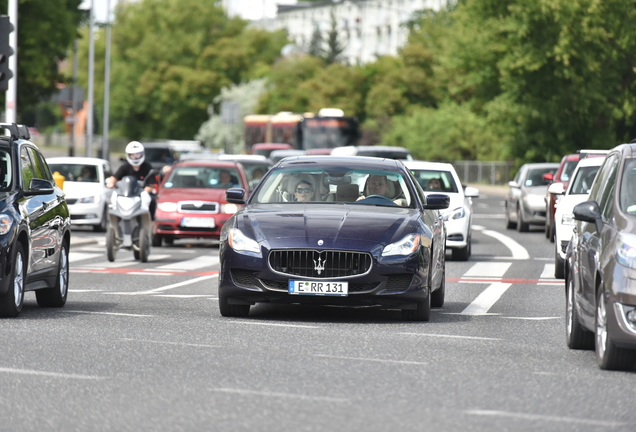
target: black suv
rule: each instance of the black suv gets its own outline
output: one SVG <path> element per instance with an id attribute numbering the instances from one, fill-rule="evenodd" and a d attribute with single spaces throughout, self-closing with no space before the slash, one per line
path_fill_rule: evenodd
<path id="1" fill-rule="evenodd" d="M 616 147 L 609 152 L 592 185 L 588 200 L 575 206 L 572 213 L 575 221 L 573 236 L 566 252 L 566 334 L 568 346 L 573 349 L 595 349 L 598 364 L 603 369 L 633 370 L 636 364 L 636 144 L 624 144 Z"/>
<path id="2" fill-rule="evenodd" d="M 67 302 L 69 276 L 70 216 L 64 193 L 55 183 L 45 159 L 36 146 L 29 141 L 30 135 L 26 126 L 0 123 L 0 190 L 0 317 L 14 317 L 20 314 L 23 306 L 25 291 L 36 290 L 37 303 L 44 307 L 61 307 Z M 1 132 L 9 132 L 6 137 Z"/>

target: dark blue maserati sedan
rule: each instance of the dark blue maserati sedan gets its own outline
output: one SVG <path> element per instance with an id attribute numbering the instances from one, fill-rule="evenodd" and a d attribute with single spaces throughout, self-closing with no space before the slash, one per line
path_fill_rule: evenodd
<path id="1" fill-rule="evenodd" d="M 246 205 L 223 226 L 220 239 L 219 307 L 222 316 L 244 317 L 249 314 L 250 306 L 260 302 L 351 306 L 370 305 L 401 310 L 406 320 L 429 321 L 431 307 L 440 307 L 444 304 L 445 284 L 445 229 L 439 210 L 449 207 L 449 196 L 442 194 L 426 194 L 400 161 L 368 157 L 301 156 L 284 159 L 270 170 L 247 200 L 243 189 L 229 189 L 226 194 L 228 202 Z"/>

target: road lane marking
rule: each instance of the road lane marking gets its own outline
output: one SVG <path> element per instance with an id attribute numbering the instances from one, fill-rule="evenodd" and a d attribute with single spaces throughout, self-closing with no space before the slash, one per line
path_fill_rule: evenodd
<path id="1" fill-rule="evenodd" d="M 190 347 L 207 348 L 223 348 L 217 345 L 197 344 L 177 342 L 163 341 L 158 341 L 139 339 L 125 338 L 121 338 L 120 341 L 135 342 L 148 343 L 152 344 L 169 345 L 186 346 Z"/>
<path id="2" fill-rule="evenodd" d="M 263 322 L 241 321 L 237 320 L 233 320 L 231 324 L 245 324 L 250 325 L 271 326 L 280 327 L 303 328 L 307 328 L 318 329 L 322 327 L 318 326 L 300 325 L 292 324 L 270 323 Z"/>
<path id="3" fill-rule="evenodd" d="M 102 292 L 106 290 L 94 289 L 70 289 L 67 291 L 75 293 L 96 292 Z"/>
<path id="4" fill-rule="evenodd" d="M 471 303 L 461 312 L 461 315 L 482 315 L 487 313 L 488 311 L 499 299 L 512 284 L 508 283 L 495 282 L 488 287 Z"/>
<path id="5" fill-rule="evenodd" d="M 503 277 L 503 276 L 512 264 L 513 263 L 507 262 L 477 262 L 465 273 L 463 274 L 462 278 L 469 277 Z"/>
<path id="6" fill-rule="evenodd" d="M 103 312 L 88 311 L 72 310 L 64 309 L 60 309 L 60 312 L 72 313 L 85 314 L 108 315 L 117 316 L 140 317 L 152 317 L 153 315 L 132 314 L 126 313 Z"/>
<path id="7" fill-rule="evenodd" d="M 93 268 L 82 267 L 78 268 L 71 268 L 70 273 L 85 273 L 108 274 L 120 274 L 140 276 L 151 275 L 153 272 L 157 275 L 180 276 L 202 276 L 215 277 L 218 275 L 218 271 L 168 271 L 164 270 L 160 271 L 155 271 L 155 269 L 125 268 L 112 268 L 108 269 L 102 268 Z"/>
<path id="8" fill-rule="evenodd" d="M 92 253 L 74 252 L 70 252 L 69 255 L 69 261 L 70 263 L 74 263 L 80 261 L 91 259 L 98 257 L 103 256 L 103 253 Z"/>
<path id="9" fill-rule="evenodd" d="M 163 272 L 154 272 L 151 270 L 146 270 L 142 271 L 133 271 L 128 273 L 128 274 L 133 275 L 144 275 L 163 276 L 171 276 L 174 274 Z"/>
<path id="10" fill-rule="evenodd" d="M 169 285 L 150 290 L 133 292 L 127 293 L 115 293 L 117 294 L 140 295 L 155 294 L 175 288 L 196 283 L 213 278 L 219 276 L 215 274 L 216 275 L 208 275 Z"/>
<path id="11" fill-rule="evenodd" d="M 3 368 L 0 367 L 0 372 L 5 373 L 9 373 L 27 375 L 31 375 L 51 377 L 60 378 L 77 379 L 90 380 L 99 380 L 106 379 L 106 377 L 83 375 L 70 374 L 51 372 L 32 370 L 23 369 Z"/>
<path id="12" fill-rule="evenodd" d="M 486 235 L 492 237 L 504 244 L 512 253 L 512 257 L 507 259 L 524 260 L 531 259 L 527 250 L 517 242 L 511 238 L 505 235 L 495 231 L 481 229 L 483 230 L 477 230 Z M 474 225 L 473 227 L 474 231 L 476 228 Z"/>
<path id="13" fill-rule="evenodd" d="M 383 359 L 366 358 L 352 357 L 341 356 L 325 355 L 315 355 L 315 357 L 320 357 L 324 358 L 337 359 L 347 360 L 362 361 L 372 362 L 387 363 L 399 364 L 410 365 L 428 365 L 428 363 L 412 361 L 403 361 Z"/>
<path id="14" fill-rule="evenodd" d="M 625 425 L 628 423 L 597 420 L 592 420 L 573 418 L 569 417 L 549 416 L 530 414 L 519 413 L 491 410 L 467 410 L 466 413 L 472 415 L 489 416 L 504 417 L 528 420 L 556 422 L 602 426 L 615 427 Z"/>
<path id="15" fill-rule="evenodd" d="M 167 294 L 157 294 L 159 295 L 155 295 L 155 297 L 160 297 L 179 298 L 206 298 L 213 297 L 210 295 L 187 295 Z"/>
<path id="16" fill-rule="evenodd" d="M 196 270 L 201 268 L 210 267 L 214 266 L 219 264 L 219 258 L 215 256 L 206 255 L 204 256 L 200 256 L 192 259 L 159 266 L 155 269 L 160 270 L 164 269 L 167 270 L 177 269 L 182 270 Z"/>
<path id="17" fill-rule="evenodd" d="M 561 317 L 506 317 L 502 316 L 501 318 L 508 319 L 527 320 L 533 320 L 537 321 L 548 320 L 554 320 L 561 319 Z"/>
<path id="18" fill-rule="evenodd" d="M 499 341 L 503 339 L 497 338 L 482 337 L 468 336 L 453 335 L 439 334 L 432 334 L 418 333 L 406 332 L 402 332 L 397 334 L 405 335 L 422 336 L 430 337 L 449 338 L 461 339 L 474 340 L 495 341 Z"/>
<path id="19" fill-rule="evenodd" d="M 539 278 L 542 279 L 554 279 L 555 269 L 555 264 L 553 263 L 549 263 L 551 264 L 546 264 L 544 265 L 544 269 Z"/>
<path id="20" fill-rule="evenodd" d="M 296 400 L 300 399 L 305 400 L 310 400 L 341 403 L 352 401 L 348 398 L 340 398 L 316 396 L 311 396 L 302 394 L 298 394 L 274 392 L 261 391 L 226 388 L 211 388 L 212 391 L 228 393 L 233 393 L 243 395 L 248 395 L 268 397 L 289 398 Z"/>

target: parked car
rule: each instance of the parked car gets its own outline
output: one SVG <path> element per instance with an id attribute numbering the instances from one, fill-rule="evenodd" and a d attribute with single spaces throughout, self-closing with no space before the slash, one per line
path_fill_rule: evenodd
<path id="1" fill-rule="evenodd" d="M 0 137 L 0 317 L 14 317 L 19 315 L 23 307 L 25 291 L 35 290 L 37 303 L 43 307 L 63 307 L 68 296 L 70 231 L 71 218 L 63 191 L 56 184 L 44 157 L 39 150 L 29 139 L 29 132 L 25 126 L 13 124 L 0 124 L 0 129 L 4 129 L 10 135 Z"/>
<path id="2" fill-rule="evenodd" d="M 564 278 L 565 269 L 564 266 L 566 251 L 568 245 L 571 239 L 574 222 L 572 211 L 575 205 L 587 200 L 592 185 L 598 171 L 605 158 L 586 158 L 580 161 L 574 171 L 570 178 L 572 179 L 569 183 L 567 189 L 564 189 L 564 183 L 558 182 L 551 184 L 548 188 L 548 192 L 558 197 L 558 206 L 555 213 L 555 278 Z"/>
<path id="3" fill-rule="evenodd" d="M 573 173 L 580 160 L 590 157 L 604 157 L 608 151 L 602 150 L 579 150 L 577 153 L 564 156 L 561 161 L 559 167 L 554 175 L 546 174 L 546 179 L 554 183 L 563 183 L 563 190 L 566 190 Z M 551 242 L 555 242 L 555 213 L 557 205 L 558 196 L 548 191 L 545 198 L 546 204 L 546 214 L 545 235 Z"/>
<path id="4" fill-rule="evenodd" d="M 303 150 L 299 150 L 293 149 L 295 150 L 275 150 L 270 153 L 269 159 L 275 164 L 281 160 L 287 157 L 299 156 L 304 155 L 305 151 Z"/>
<path id="5" fill-rule="evenodd" d="M 230 203 L 225 198 L 226 189 L 233 187 L 248 189 L 248 181 L 243 167 L 238 163 L 230 161 L 208 160 L 199 161 L 185 161 L 176 163 L 160 185 L 157 198 L 157 207 L 154 220 L 152 246 L 161 246 L 162 240 L 171 245 L 176 238 L 195 238 L 218 239 L 223 225 L 240 207 Z"/>
<path id="6" fill-rule="evenodd" d="M 523 165 L 519 170 L 513 180 L 508 183 L 510 188 L 504 202 L 505 208 L 506 229 L 511 229 L 516 227 L 519 232 L 524 232 L 528 231 L 530 225 L 544 225 L 546 221 L 546 207 L 545 198 L 550 180 L 551 176 L 544 177 L 545 174 L 554 174 L 559 167 L 559 163 L 533 163 Z"/>
<path id="7" fill-rule="evenodd" d="M 566 253 L 566 344 L 572 349 L 590 349 L 594 347 L 599 368 L 613 370 L 632 370 L 636 364 L 636 283 L 636 224 L 636 144 L 622 144 L 610 151 L 599 171 L 589 194 L 589 200 L 575 206 L 572 212 L 576 221 L 573 236 Z"/>
<path id="8" fill-rule="evenodd" d="M 450 203 L 449 208 L 441 213 L 447 230 L 446 243 L 446 248 L 452 250 L 452 259 L 464 261 L 468 260 L 471 254 L 472 230 L 472 198 L 479 197 L 479 190 L 472 187 L 463 187 L 453 166 L 447 163 L 438 163 L 418 161 L 404 161 L 405 165 L 411 172 L 426 194 L 442 192 L 450 197 Z"/>
<path id="9" fill-rule="evenodd" d="M 401 162 L 363 157 L 301 156 L 282 161 L 271 169 L 248 199 L 244 189 L 231 189 L 227 191 L 228 202 L 246 206 L 229 219 L 223 228 L 220 242 L 219 306 L 222 316 L 248 316 L 251 305 L 259 302 L 337 305 L 341 306 L 378 305 L 401 310 L 406 319 L 429 321 L 431 306 L 440 307 L 444 304 L 445 286 L 445 228 L 438 210 L 448 208 L 450 198 L 443 194 L 425 194 Z M 358 178 L 364 178 L 366 185 L 362 191 L 359 186 Z"/>
<path id="10" fill-rule="evenodd" d="M 414 160 L 409 150 L 403 147 L 391 146 L 343 146 L 334 148 L 331 152 L 331 155 L 336 156 L 367 156 L 403 160 Z"/>
<path id="11" fill-rule="evenodd" d="M 71 216 L 72 225 L 83 226 L 92 226 L 95 231 L 102 232 L 106 231 L 108 218 L 108 206 L 113 189 L 107 188 L 105 184 L 106 179 L 112 175 L 110 164 L 107 160 L 97 158 L 75 157 L 57 157 L 46 159 L 51 171 L 64 177 L 63 189 L 66 195 L 66 199 Z"/>
<path id="12" fill-rule="evenodd" d="M 251 154 L 264 156 L 268 159 L 273 150 L 293 150 L 294 148 L 292 145 L 284 143 L 256 143 L 251 148 Z"/>

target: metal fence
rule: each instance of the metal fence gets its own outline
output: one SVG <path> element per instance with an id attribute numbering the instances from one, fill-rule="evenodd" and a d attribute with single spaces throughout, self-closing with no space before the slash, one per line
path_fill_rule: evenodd
<path id="1" fill-rule="evenodd" d="M 462 183 L 474 183 L 483 184 L 504 185 L 508 183 L 512 178 L 511 174 L 515 166 L 515 162 L 507 161 L 454 161 L 452 164 L 457 172 Z"/>

